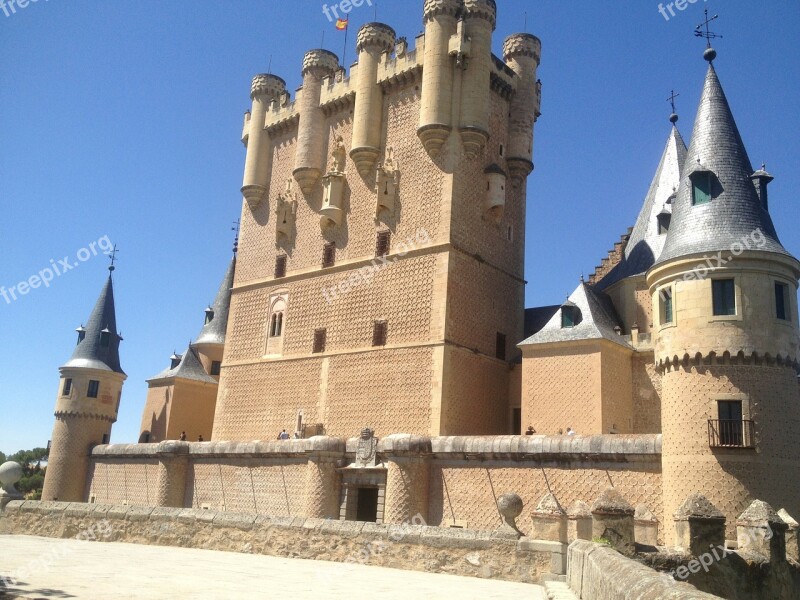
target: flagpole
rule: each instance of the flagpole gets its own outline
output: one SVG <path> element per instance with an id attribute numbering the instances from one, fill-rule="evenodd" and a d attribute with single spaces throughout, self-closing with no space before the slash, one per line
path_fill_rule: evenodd
<path id="1" fill-rule="evenodd" d="M 346 21 L 345 32 L 344 46 L 342 56 L 342 66 L 346 71 L 346 56 L 347 42 L 349 30 L 349 16 Z"/>

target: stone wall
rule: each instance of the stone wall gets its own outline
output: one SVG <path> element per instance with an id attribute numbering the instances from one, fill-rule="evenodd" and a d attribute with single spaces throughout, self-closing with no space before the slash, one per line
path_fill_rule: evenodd
<path id="1" fill-rule="evenodd" d="M 210 510 L 13 501 L 0 516 L 0 533 L 34 535 L 59 538 L 74 537 L 102 523 L 102 541 L 122 542 L 187 547 L 297 558 L 368 564 L 378 566 L 533 583 L 540 582 L 546 574 L 564 572 L 566 546 L 556 542 L 540 542 L 523 538 L 519 540 L 497 539 L 489 532 L 440 528 L 410 524 L 395 525 L 316 519 L 258 516 Z"/>

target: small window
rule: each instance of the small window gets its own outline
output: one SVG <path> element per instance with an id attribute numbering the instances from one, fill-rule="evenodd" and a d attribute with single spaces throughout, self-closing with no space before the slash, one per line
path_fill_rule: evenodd
<path id="1" fill-rule="evenodd" d="M 276 256 L 274 275 L 275 278 L 280 278 L 285 277 L 286 273 L 287 256 L 284 254 Z"/>
<path id="2" fill-rule="evenodd" d="M 71 394 L 72 386 L 73 381 L 72 378 L 66 378 L 64 381 L 62 392 L 62 396 L 68 396 Z"/>
<path id="3" fill-rule="evenodd" d="M 500 144 L 499 147 L 499 155 L 502 157 L 504 154 L 504 148 L 503 144 Z"/>
<path id="4" fill-rule="evenodd" d="M 109 434 L 103 434 L 102 439 L 102 445 L 107 445 L 109 442 Z"/>
<path id="5" fill-rule="evenodd" d="M 77 344 L 80 344 L 85 338 L 86 333 L 84 329 L 82 329 L 82 328 L 78 330 L 78 337 Z"/>
<path id="6" fill-rule="evenodd" d="M 335 257 L 336 247 L 334 242 L 324 244 L 322 266 L 324 268 L 331 267 L 335 265 Z"/>
<path id="7" fill-rule="evenodd" d="M 210 375 L 215 376 L 219 376 L 221 372 L 221 361 L 212 361 L 210 372 Z"/>
<path id="8" fill-rule="evenodd" d="M 561 311 L 561 328 L 570 328 L 575 326 L 575 312 L 573 308 L 568 306 L 562 306 Z"/>
<path id="9" fill-rule="evenodd" d="M 372 346 L 386 346 L 388 325 L 387 321 L 375 321 L 373 331 L 373 339 Z"/>
<path id="10" fill-rule="evenodd" d="M 110 332 L 107 328 L 101 331 L 100 339 L 100 343 L 101 347 L 105 348 L 109 347 L 110 343 Z"/>
<path id="11" fill-rule="evenodd" d="M 385 231 L 381 231 L 377 233 L 376 246 L 376 257 L 384 256 L 388 254 L 390 250 L 391 232 L 387 230 Z"/>
<path id="12" fill-rule="evenodd" d="M 513 241 L 513 229 L 512 225 L 509 225 L 507 228 L 507 240 L 509 241 Z"/>
<path id="13" fill-rule="evenodd" d="M 718 401 L 719 431 L 720 445 L 725 446 L 743 446 L 742 411 L 742 401 L 724 400 L 726 401 Z"/>
<path id="14" fill-rule="evenodd" d="M 326 344 L 326 338 L 327 332 L 326 328 L 315 329 L 314 334 L 313 346 L 312 353 L 321 353 L 325 352 Z"/>
<path id="15" fill-rule="evenodd" d="M 212 322 L 214 318 L 214 310 L 210 307 L 208 307 L 205 311 L 205 323 L 206 325 Z"/>
<path id="16" fill-rule="evenodd" d="M 671 220 L 671 213 L 662 213 L 657 216 L 658 232 L 659 235 L 665 235 L 668 231 L 670 226 Z"/>
<path id="17" fill-rule="evenodd" d="M 673 302 L 672 289 L 668 287 L 662 289 L 659 294 L 660 304 L 660 323 L 664 324 L 673 323 Z"/>
<path id="18" fill-rule="evenodd" d="M 712 198 L 712 173 L 707 171 L 700 171 L 692 174 L 691 179 L 693 186 L 693 205 L 700 205 L 710 202 Z"/>
<path id="19" fill-rule="evenodd" d="M 506 335 L 502 333 L 498 332 L 496 335 L 496 358 L 502 360 L 506 360 Z"/>
<path id="20" fill-rule="evenodd" d="M 789 288 L 787 284 L 780 282 L 775 282 L 775 293 L 776 315 L 778 319 L 790 321 L 789 314 Z"/>
<path id="21" fill-rule="evenodd" d="M 97 398 L 99 391 L 99 386 L 100 382 L 95 380 L 90 380 L 89 383 L 87 395 L 88 398 Z"/>
<path id="22" fill-rule="evenodd" d="M 270 337 L 281 337 L 282 333 L 283 317 L 283 312 L 276 312 L 272 314 L 270 326 Z"/>
<path id="23" fill-rule="evenodd" d="M 734 279 L 717 279 L 712 281 L 713 313 L 714 316 L 725 316 L 736 315 L 735 292 L 735 288 Z"/>

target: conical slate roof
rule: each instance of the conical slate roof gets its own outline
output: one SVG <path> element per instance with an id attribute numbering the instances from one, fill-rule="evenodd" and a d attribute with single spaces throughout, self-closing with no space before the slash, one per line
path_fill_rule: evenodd
<path id="1" fill-rule="evenodd" d="M 665 234 L 659 234 L 658 215 L 664 212 L 668 213 L 672 211 L 672 202 L 681 180 L 681 170 L 686 158 L 687 147 L 677 128 L 673 125 L 651 184 L 627 244 L 623 258 L 608 274 L 596 284 L 596 288 L 602 290 L 625 278 L 645 273 L 651 267 L 662 252 L 666 238 Z"/>
<path id="2" fill-rule="evenodd" d="M 90 368 L 111 371 L 124 374 L 120 366 L 119 351 L 119 346 L 121 339 L 117 332 L 112 276 L 109 275 L 88 321 L 81 329 L 84 333 L 84 337 L 77 345 L 70 360 L 61 367 L 67 367 Z"/>
<path id="3" fill-rule="evenodd" d="M 628 343 L 614 329 L 622 324 L 613 305 L 607 294 L 599 291 L 585 282 L 581 282 L 560 309 L 555 312 L 545 326 L 536 333 L 518 344 L 520 346 L 595 339 L 605 339 L 624 346 L 629 347 Z M 562 311 L 565 307 L 577 308 L 580 312 L 580 318 L 573 327 L 562 327 Z"/>
<path id="4" fill-rule="evenodd" d="M 210 308 L 213 312 L 213 318 L 204 326 L 194 344 L 225 344 L 225 339 L 230 305 L 231 297 L 231 291 L 233 284 L 236 262 L 236 255 L 231 260 L 213 303 Z"/>
<path id="5" fill-rule="evenodd" d="M 180 358 L 180 361 L 175 368 L 168 368 L 151 378 L 147 380 L 148 383 L 164 379 L 177 378 L 190 380 L 217 385 L 217 381 L 212 377 L 207 374 L 191 344 Z"/>
<path id="6" fill-rule="evenodd" d="M 673 215 L 663 251 L 656 264 L 685 256 L 699 254 L 728 253 L 749 241 L 749 249 L 788 255 L 779 240 L 767 209 L 762 205 L 751 179 L 753 169 L 714 67 L 709 65 L 702 96 L 698 110 L 677 196 L 673 204 Z M 712 186 L 712 201 L 700 205 L 692 206 L 692 173 L 705 170 L 712 172 L 717 180 Z"/>

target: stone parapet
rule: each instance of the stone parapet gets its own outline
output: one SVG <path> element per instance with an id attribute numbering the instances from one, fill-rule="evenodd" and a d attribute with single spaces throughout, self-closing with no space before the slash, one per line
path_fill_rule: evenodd
<path id="1" fill-rule="evenodd" d="M 0 518 L 0 527 L 4 532 L 67 539 L 102 524 L 103 535 L 98 537 L 99 541 L 167 545 L 341 562 L 358 562 L 371 565 L 531 583 L 541 582 L 545 577 L 562 574 L 566 557 L 565 546 L 559 543 L 534 541 L 526 537 L 519 540 L 498 539 L 489 532 L 405 524 L 384 525 L 371 523 L 296 517 L 272 517 L 194 509 L 23 501 L 12 501 Z"/>
<path id="2" fill-rule="evenodd" d="M 698 556 L 708 551 L 709 547 L 725 546 L 725 516 L 702 494 L 697 493 L 689 496 L 678 509 L 674 515 L 676 535 L 676 544 L 680 549 L 693 555 Z"/>

